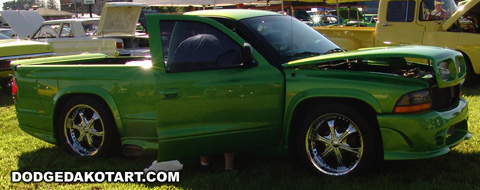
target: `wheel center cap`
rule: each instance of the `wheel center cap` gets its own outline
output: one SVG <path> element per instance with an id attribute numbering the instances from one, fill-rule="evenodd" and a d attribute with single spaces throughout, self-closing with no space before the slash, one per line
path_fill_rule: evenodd
<path id="1" fill-rule="evenodd" d="M 340 146 L 340 142 L 338 140 L 334 140 L 332 143 L 332 146 L 336 148 L 336 147 Z"/>

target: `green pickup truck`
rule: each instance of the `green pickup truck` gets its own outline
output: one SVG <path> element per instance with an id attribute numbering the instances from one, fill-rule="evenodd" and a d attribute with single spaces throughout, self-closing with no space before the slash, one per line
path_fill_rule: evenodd
<path id="1" fill-rule="evenodd" d="M 345 52 L 321 34 L 292 17 L 265 11 L 251 10 L 213 10 L 192 12 L 182 15 L 147 14 L 152 58 L 136 57 L 111 57 L 101 54 L 62 56 L 12 62 L 16 77 L 14 89 L 19 126 L 26 132 L 42 140 L 62 146 L 72 153 L 84 156 L 101 156 L 120 148 L 126 156 L 157 151 L 159 161 L 219 153 L 271 147 L 286 153 L 295 152 L 308 167 L 321 174 L 337 176 L 365 172 L 383 160 L 395 160 L 428 158 L 446 154 L 454 146 L 471 137 L 467 125 L 468 113 L 467 102 L 461 95 L 461 84 L 465 76 L 465 61 L 461 53 L 437 47 L 407 46 L 376 48 Z"/>

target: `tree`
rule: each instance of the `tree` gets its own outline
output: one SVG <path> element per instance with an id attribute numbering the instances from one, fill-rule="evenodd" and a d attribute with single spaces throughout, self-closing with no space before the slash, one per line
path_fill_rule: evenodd
<path id="1" fill-rule="evenodd" d="M 39 6 L 40 7 L 44 7 L 45 5 L 45 4 L 44 0 L 35 0 L 35 4 Z"/>
<path id="2" fill-rule="evenodd" d="M 48 0 L 47 3 L 47 8 L 52 9 L 58 10 L 58 5 L 56 1 L 57 0 Z"/>
<path id="3" fill-rule="evenodd" d="M 35 1 L 36 0 L 13 0 L 15 1 L 10 1 L 3 3 L 3 10 L 27 10 L 31 8 L 32 8 L 32 6 L 36 4 Z"/>

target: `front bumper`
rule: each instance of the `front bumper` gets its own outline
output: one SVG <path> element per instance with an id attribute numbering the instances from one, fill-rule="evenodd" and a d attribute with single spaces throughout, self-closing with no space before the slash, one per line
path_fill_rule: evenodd
<path id="1" fill-rule="evenodd" d="M 380 128 L 382 138 L 385 160 L 394 160 L 417 159 L 434 157 L 445 154 L 450 151 L 450 148 L 465 140 L 469 139 L 472 135 L 468 131 L 468 108 L 466 100 L 460 97 L 460 101 L 449 109 L 444 111 L 430 111 L 418 113 L 406 114 L 382 114 L 377 116 Z"/>

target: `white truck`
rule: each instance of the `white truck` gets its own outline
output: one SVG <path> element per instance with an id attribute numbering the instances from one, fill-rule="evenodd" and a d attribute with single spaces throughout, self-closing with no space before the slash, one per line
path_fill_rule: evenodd
<path id="1" fill-rule="evenodd" d="M 142 8 L 149 7 L 145 4 L 126 2 L 113 2 L 106 3 L 102 11 L 101 18 L 81 19 L 68 19 L 45 21 L 38 27 L 34 31 L 29 37 L 35 41 L 49 42 L 53 47 L 56 55 L 69 55 L 85 53 L 103 53 L 109 55 L 145 55 L 149 54 L 148 47 L 148 36 L 144 34 L 140 36 L 136 35 L 135 30 L 140 14 Z M 15 17 L 6 17 L 5 19 L 15 31 L 23 29 L 16 27 L 21 25 L 26 22 L 21 19 L 15 19 L 21 16 Z M 13 11 L 6 11 L 1 14 L 18 14 L 25 17 L 25 13 Z M 38 20 L 38 14 L 28 14 L 29 20 Z"/>

